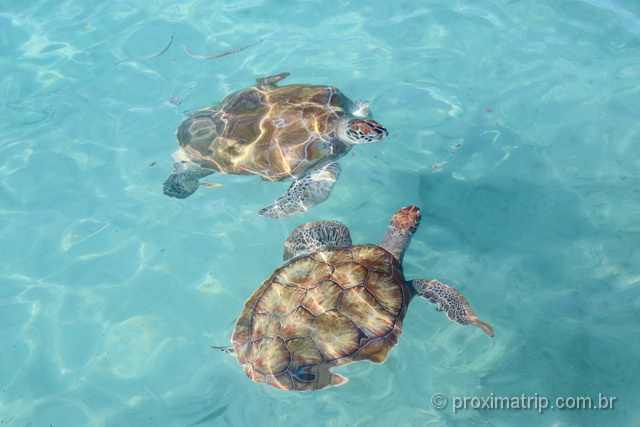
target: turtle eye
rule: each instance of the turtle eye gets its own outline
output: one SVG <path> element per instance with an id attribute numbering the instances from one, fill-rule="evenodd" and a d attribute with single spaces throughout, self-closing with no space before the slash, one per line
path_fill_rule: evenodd
<path id="1" fill-rule="evenodd" d="M 347 134 L 352 139 L 356 141 L 367 142 L 374 142 L 388 136 L 388 131 L 384 126 L 372 120 L 352 120 L 348 129 L 347 130 Z"/>
<path id="2" fill-rule="evenodd" d="M 307 373 L 303 373 L 299 375 L 296 377 L 302 381 L 309 382 L 315 381 L 316 377 L 316 375 L 314 374 Z"/>
<path id="3" fill-rule="evenodd" d="M 378 135 L 385 136 L 389 134 L 386 128 L 380 124 L 374 121 L 370 120 L 364 120 L 360 127 L 361 131 L 366 134 L 372 134 L 374 133 Z"/>
<path id="4" fill-rule="evenodd" d="M 304 372 L 306 371 L 304 370 L 310 368 L 307 366 L 303 366 L 305 367 L 300 367 L 294 374 L 300 381 L 307 382 L 314 382 L 317 376 L 315 373 Z"/>

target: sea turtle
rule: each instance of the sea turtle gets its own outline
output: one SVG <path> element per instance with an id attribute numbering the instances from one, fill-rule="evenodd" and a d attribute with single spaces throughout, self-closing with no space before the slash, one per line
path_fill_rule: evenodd
<path id="1" fill-rule="evenodd" d="M 352 245 L 349 231 L 342 223 L 325 221 L 307 223 L 296 228 L 285 243 L 284 265 L 276 270 L 248 300 L 236 324 L 231 341 L 234 347 L 212 347 L 236 356 L 250 379 L 286 390 L 308 391 L 344 384 L 349 379 L 331 371 L 334 367 L 361 360 L 379 363 L 385 361 L 390 351 L 397 343 L 408 304 L 413 296 L 419 295 L 446 313 L 450 319 L 460 324 L 477 326 L 490 336 L 495 336 L 492 327 L 478 319 L 464 297 L 454 288 L 435 280 L 425 279 L 405 280 L 402 270 L 402 260 L 406 248 L 419 223 L 420 212 L 417 206 L 408 206 L 395 213 L 380 244 Z"/>
<path id="2" fill-rule="evenodd" d="M 173 172 L 164 183 L 164 193 L 172 197 L 185 198 L 197 191 L 200 178 L 216 172 L 233 175 L 260 175 L 264 180 L 273 181 L 295 178 L 288 190 L 271 205 L 259 210 L 259 215 L 271 218 L 279 218 L 303 212 L 327 199 L 340 172 L 340 166 L 333 161 L 348 152 L 354 144 L 373 143 L 389 135 L 386 128 L 370 118 L 368 101 L 352 102 L 335 87 L 297 84 L 280 87 L 276 84 L 290 73 L 282 73 L 277 75 L 258 79 L 255 86 L 230 94 L 215 108 L 207 108 L 196 111 L 180 125 L 177 131 L 179 149 L 173 156 L 175 160 Z"/>

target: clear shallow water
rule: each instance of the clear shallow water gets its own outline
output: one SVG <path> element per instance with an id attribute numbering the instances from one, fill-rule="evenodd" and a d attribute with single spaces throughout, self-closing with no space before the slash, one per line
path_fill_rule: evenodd
<path id="1" fill-rule="evenodd" d="M 0 133 L 0 422 L 4 425 L 217 425 L 525 425 L 633 425 L 638 423 L 640 298 L 638 259 L 640 8 L 635 1 L 493 1 L 299 2 L 294 6 L 280 2 L 96 2 L 4 1 L 0 16 Z M 211 352 L 207 346 L 227 343 L 243 302 L 280 262 L 283 242 L 294 227 L 302 222 L 329 219 L 346 222 L 356 243 L 377 242 L 396 208 L 412 203 L 423 207 L 423 222 L 404 259 L 407 278 L 434 277 L 459 287 L 478 315 L 496 329 L 492 340 L 479 330 L 454 325 L 422 300 L 412 302 L 398 346 L 384 365 L 353 364 L 339 370 L 352 379 L 347 385 L 311 394 L 284 392 L 247 380 L 236 360 Z M 265 183 L 249 178 L 210 177 L 224 186 L 200 191 L 185 201 L 162 196 L 161 185 L 170 171 L 176 131 L 185 111 L 207 106 L 259 77 L 289 71 L 288 82 L 336 85 L 352 98 L 370 99 L 374 116 L 388 127 L 392 135 L 377 145 L 358 147 L 340 161 L 344 171 L 329 200 L 305 214 L 276 221 L 261 218 L 254 213 L 284 191 L 289 183 Z M 452 410 L 453 397 L 536 396 L 550 398 L 616 396 L 614 410 Z M 208 61 L 191 58 L 179 47 L 184 44 L 197 54 L 213 54 L 261 40 L 265 41 L 242 52 Z M 152 60 L 115 64 L 122 59 L 154 55 L 164 48 L 175 30 L 175 40 L 166 53 Z M 449 396 L 449 406 L 438 411 L 430 402 L 434 392 Z M 177 95 L 184 100 L 177 106 L 167 102 Z"/>

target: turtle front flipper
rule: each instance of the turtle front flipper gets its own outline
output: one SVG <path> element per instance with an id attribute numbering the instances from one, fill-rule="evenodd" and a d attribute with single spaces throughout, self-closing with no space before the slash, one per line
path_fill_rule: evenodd
<path id="1" fill-rule="evenodd" d="M 186 198 L 195 192 L 198 188 L 200 184 L 198 180 L 215 172 L 211 170 L 204 169 L 193 163 L 189 162 L 176 162 L 174 165 L 174 170 L 172 173 L 163 184 L 163 190 L 165 195 L 182 199 Z"/>
<path id="2" fill-rule="evenodd" d="M 350 112 L 354 117 L 361 118 L 367 118 L 370 114 L 369 101 L 363 100 L 355 100 L 350 107 Z"/>
<path id="3" fill-rule="evenodd" d="M 319 221 L 317 222 L 310 222 L 299 226 L 294 230 L 286 241 L 282 260 L 286 261 L 303 253 L 313 253 L 353 246 L 348 228 L 343 223 L 332 221 Z"/>
<path id="4" fill-rule="evenodd" d="M 293 182 L 285 194 L 277 199 L 273 204 L 257 211 L 260 216 L 276 219 L 304 212 L 310 208 L 326 200 L 339 176 L 340 172 L 340 166 L 336 163 L 328 163 L 309 171 L 298 179 Z"/>
<path id="5" fill-rule="evenodd" d="M 479 320 L 465 298 L 454 288 L 436 280 L 420 279 L 410 281 L 412 286 L 420 296 L 426 299 L 440 310 L 444 311 L 450 319 L 460 324 L 477 326 L 490 336 L 494 336 L 493 328 L 488 324 Z"/>

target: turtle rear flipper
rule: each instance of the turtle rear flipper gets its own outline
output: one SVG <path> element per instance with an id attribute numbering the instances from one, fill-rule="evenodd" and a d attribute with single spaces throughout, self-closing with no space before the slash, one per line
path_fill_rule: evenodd
<path id="1" fill-rule="evenodd" d="M 440 310 L 444 311 L 451 321 L 464 325 L 472 325 L 480 328 L 492 338 L 494 334 L 493 328 L 488 324 L 479 320 L 463 295 L 458 292 L 455 288 L 435 280 L 423 279 L 416 279 L 411 281 L 411 285 L 420 296 L 426 299 Z"/>
<path id="2" fill-rule="evenodd" d="M 339 176 L 340 172 L 340 166 L 336 163 L 331 162 L 313 169 L 308 172 L 293 182 L 285 194 L 277 199 L 273 204 L 257 211 L 260 216 L 276 219 L 304 212 L 310 208 L 326 200 Z"/>
<path id="3" fill-rule="evenodd" d="M 213 350 L 222 352 L 228 355 L 235 356 L 236 354 L 235 349 L 233 346 L 229 347 L 224 346 L 211 346 L 209 347 Z"/>
<path id="4" fill-rule="evenodd" d="M 183 199 L 194 193 L 198 188 L 200 184 L 199 179 L 214 173 L 214 171 L 201 168 L 193 163 L 189 162 L 176 162 L 174 165 L 174 170 L 172 173 L 163 184 L 163 191 L 165 195 L 176 198 Z"/>
<path id="5" fill-rule="evenodd" d="M 277 75 L 260 78 L 256 79 L 256 85 L 259 89 L 268 90 L 273 90 L 277 88 L 277 83 L 290 75 L 288 72 L 284 72 Z"/>
<path id="6" fill-rule="evenodd" d="M 285 243 L 285 247 L 282 260 L 286 261 L 303 253 L 310 253 L 319 252 L 352 246 L 352 242 L 348 228 L 343 223 L 332 221 L 320 221 L 316 222 L 311 222 L 298 226 L 291 234 Z"/>

